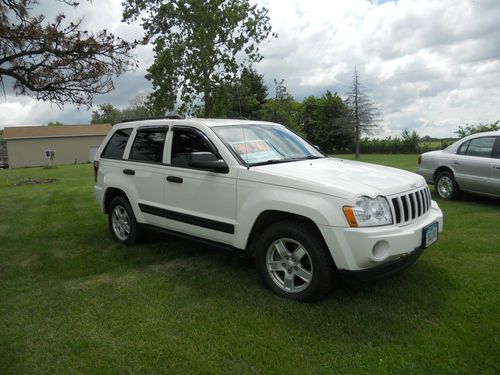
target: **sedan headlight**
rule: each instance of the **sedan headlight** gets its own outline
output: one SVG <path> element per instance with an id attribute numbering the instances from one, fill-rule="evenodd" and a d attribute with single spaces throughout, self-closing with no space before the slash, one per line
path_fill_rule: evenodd
<path id="1" fill-rule="evenodd" d="M 384 197 L 380 196 L 373 198 L 362 196 L 357 199 L 355 205 L 352 207 L 344 206 L 344 213 L 351 227 L 355 227 L 360 226 L 360 227 L 375 226 L 389 225 L 393 223 L 391 211 L 388 201 Z"/>

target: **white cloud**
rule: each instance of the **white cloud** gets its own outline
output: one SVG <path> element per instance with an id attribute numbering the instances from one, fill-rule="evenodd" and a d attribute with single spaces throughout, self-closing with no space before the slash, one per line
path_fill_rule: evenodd
<path id="1" fill-rule="evenodd" d="M 274 92 L 273 78 L 284 79 L 289 92 L 300 99 L 308 95 L 320 95 L 328 90 L 345 94 L 350 83 L 354 66 L 358 67 L 362 81 L 370 90 L 375 101 L 380 104 L 384 114 L 385 135 L 398 134 L 405 128 L 415 129 L 423 135 L 451 136 L 460 124 L 497 121 L 500 117 L 497 110 L 500 106 L 500 30 L 497 22 L 500 18 L 500 3 L 496 0 L 421 0 L 375 1 L 356 0 L 346 1 L 316 0 L 255 0 L 261 6 L 268 7 L 273 29 L 279 36 L 260 47 L 265 59 L 255 67 L 266 79 L 270 94 Z M 83 2 L 79 8 L 67 14 L 69 21 L 84 15 L 85 26 L 91 29 L 105 28 L 125 38 L 138 38 L 143 34 L 138 24 L 121 24 L 121 0 L 101 0 L 90 3 Z M 9 111 L 9 120 L 2 116 L 0 125 L 33 123 L 42 118 L 59 119 L 90 119 L 90 113 L 84 110 L 76 113 L 73 106 L 66 106 L 62 112 L 55 106 L 9 95 L 5 103 L 0 103 L 0 112 Z M 122 107 L 138 94 L 150 89 L 150 83 L 142 77 L 153 60 L 152 47 L 146 46 L 137 50 L 141 65 L 139 70 L 116 79 L 116 90 L 112 93 L 96 98 L 96 104 L 109 102 Z M 50 1 L 42 4 L 52 3 L 45 14 L 52 17 L 60 11 L 53 6 L 57 2 Z"/>

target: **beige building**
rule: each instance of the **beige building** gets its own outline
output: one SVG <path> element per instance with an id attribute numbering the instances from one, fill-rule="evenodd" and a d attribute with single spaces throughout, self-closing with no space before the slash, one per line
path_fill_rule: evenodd
<path id="1" fill-rule="evenodd" d="M 4 138 L 6 141 L 10 168 L 62 164 L 85 163 L 93 160 L 96 151 L 104 138 L 112 127 L 110 124 L 94 124 L 92 125 L 67 125 L 45 126 L 13 127 L 6 127 L 4 130 Z"/>

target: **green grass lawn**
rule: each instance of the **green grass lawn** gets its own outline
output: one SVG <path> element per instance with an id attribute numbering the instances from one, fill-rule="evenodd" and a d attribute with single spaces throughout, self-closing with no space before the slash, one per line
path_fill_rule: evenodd
<path id="1" fill-rule="evenodd" d="M 88 164 L 47 169 L 35 168 L 0 171 L 0 374 L 46 373 L 282 373 L 368 374 L 377 373 L 418 374 L 441 373 L 500 374 L 500 302 L 499 297 L 500 201 L 471 196 L 456 202 L 439 202 L 445 214 L 445 229 L 438 243 L 427 250 L 412 268 L 387 280 L 367 285 L 343 285 L 324 301 L 314 305 L 298 303 L 280 298 L 259 285 L 252 261 L 221 250 L 159 235 L 152 235 L 145 244 L 131 248 L 121 247 L 109 235 L 105 216 L 99 212 L 93 194 L 92 166 Z M 417 155 L 362 156 L 361 161 L 373 162 L 415 170 Z M 57 179 L 50 184 L 13 186 L 15 182 L 29 177 Z"/>

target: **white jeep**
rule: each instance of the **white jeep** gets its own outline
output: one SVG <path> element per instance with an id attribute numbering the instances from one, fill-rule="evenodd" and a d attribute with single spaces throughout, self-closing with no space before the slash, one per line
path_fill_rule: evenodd
<path id="1" fill-rule="evenodd" d="M 151 228 L 235 250 L 246 256 L 255 256 L 258 274 L 262 281 L 277 294 L 301 301 L 319 300 L 332 288 L 340 277 L 351 280 L 371 280 L 402 270 L 414 262 L 425 248 L 435 242 L 443 227 L 442 212 L 433 200 L 423 177 L 403 170 L 328 157 L 282 125 L 259 121 L 219 119 L 182 119 L 162 118 L 130 121 L 115 125 L 98 150 L 94 164 L 96 198 L 103 212 L 108 214 L 110 230 L 114 239 L 126 245 L 136 244 L 144 228 Z"/>

